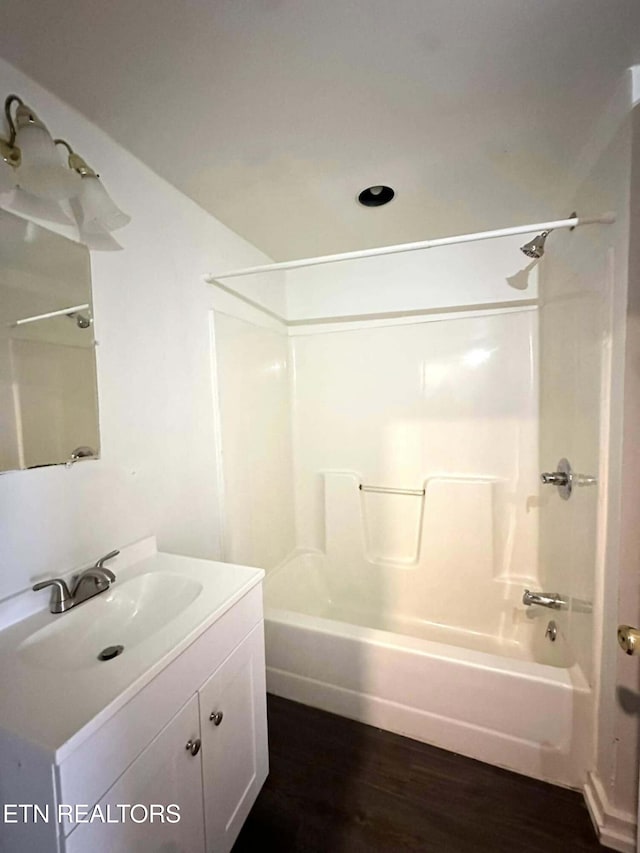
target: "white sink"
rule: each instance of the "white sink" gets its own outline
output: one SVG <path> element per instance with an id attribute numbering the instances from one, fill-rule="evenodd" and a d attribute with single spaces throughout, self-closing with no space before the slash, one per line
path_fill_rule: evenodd
<path id="1" fill-rule="evenodd" d="M 120 645 L 124 647 L 122 655 L 163 628 L 191 605 L 203 590 L 202 583 L 191 577 L 167 571 L 155 571 L 138 575 L 122 582 L 116 581 L 110 590 L 91 599 L 68 612 L 57 616 L 56 620 L 27 637 L 17 649 L 18 655 L 28 665 L 48 670 L 71 671 L 94 667 L 106 667 L 112 665 L 111 661 L 100 661 L 97 656 L 105 647 Z"/>
<path id="2" fill-rule="evenodd" d="M 51 614 L 47 606 L 47 593 L 24 592 L 25 617 L 0 629 L 0 682 L 8 688 L 0 691 L 0 740 L 7 731 L 56 755 L 59 762 L 109 719 L 178 656 L 187 653 L 196 639 L 258 584 L 265 573 L 254 568 L 158 552 L 153 536 L 119 549 L 121 554 L 109 564 L 117 577 L 110 589 L 61 614 Z M 106 647 L 123 645 L 124 649 L 117 657 L 103 661 L 97 657 Z M 38 608 L 28 612 L 29 605 L 37 603 Z"/>

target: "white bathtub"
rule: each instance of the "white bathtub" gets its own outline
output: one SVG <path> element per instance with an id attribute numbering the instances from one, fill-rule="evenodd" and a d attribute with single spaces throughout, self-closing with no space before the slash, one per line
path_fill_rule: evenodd
<path id="1" fill-rule="evenodd" d="M 555 645 L 544 639 L 544 629 L 553 611 L 535 613 L 506 600 L 501 631 L 493 635 L 368 610 L 358 601 L 338 601 L 330 599 L 326 557 L 319 552 L 299 552 L 266 576 L 265 602 L 268 690 L 274 694 L 339 714 L 538 778 L 578 788 L 584 783 L 588 747 L 591 692 L 579 667 L 570 665 L 561 637 Z"/>

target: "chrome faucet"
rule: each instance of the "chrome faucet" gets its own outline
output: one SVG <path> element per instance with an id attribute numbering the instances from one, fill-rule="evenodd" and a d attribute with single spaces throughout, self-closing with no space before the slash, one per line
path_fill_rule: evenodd
<path id="1" fill-rule="evenodd" d="M 556 471 L 550 472 L 542 472 L 541 479 L 542 484 L 547 485 L 557 486 L 560 497 L 564 500 L 568 500 L 571 496 L 574 485 L 574 473 L 570 463 L 566 458 L 562 458 L 558 463 Z"/>
<path id="2" fill-rule="evenodd" d="M 116 579 L 115 574 L 109 569 L 104 566 L 105 562 L 120 554 L 119 550 L 114 550 L 101 558 L 93 565 L 72 578 L 71 590 L 64 579 L 57 578 L 40 582 L 33 586 L 33 591 L 38 591 L 51 585 L 52 591 L 49 609 L 51 613 L 62 613 L 98 594 L 107 590 Z"/>
<path id="3" fill-rule="evenodd" d="M 541 474 L 541 482 L 546 485 L 566 486 L 569 481 L 569 475 L 565 472 L 557 471 L 555 472 L 545 472 Z"/>
<path id="4" fill-rule="evenodd" d="M 561 609 L 566 607 L 567 603 L 559 593 L 532 592 L 525 588 L 522 599 L 522 603 L 527 606 L 536 605 L 554 609 Z"/>

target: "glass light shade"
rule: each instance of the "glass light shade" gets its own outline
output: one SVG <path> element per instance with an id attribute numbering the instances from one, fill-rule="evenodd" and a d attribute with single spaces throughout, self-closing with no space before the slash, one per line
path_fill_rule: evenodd
<path id="1" fill-rule="evenodd" d="M 0 156 L 0 193 L 5 193 L 15 189 L 17 181 L 17 177 L 15 169 L 11 166 Z"/>
<path id="2" fill-rule="evenodd" d="M 22 189 L 39 197 L 55 201 L 61 201 L 77 195 L 81 188 L 79 175 L 64 165 L 50 135 L 44 126 L 37 121 L 29 121 L 26 117 L 28 108 L 20 107 L 16 116 L 17 131 L 15 143 L 20 149 L 22 154 L 22 164 L 17 171 L 17 183 Z"/>
<path id="3" fill-rule="evenodd" d="M 130 222 L 131 218 L 117 207 L 102 184 L 99 178 L 91 175 L 84 175 L 81 180 L 81 191 L 78 201 L 80 209 L 80 219 L 79 224 L 84 232 L 98 234 L 107 231 L 113 231 L 126 225 Z"/>

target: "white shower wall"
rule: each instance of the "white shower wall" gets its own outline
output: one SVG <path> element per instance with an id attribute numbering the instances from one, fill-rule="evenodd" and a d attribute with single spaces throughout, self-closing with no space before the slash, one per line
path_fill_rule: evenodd
<path id="1" fill-rule="evenodd" d="M 223 540 L 224 560 L 269 569 L 284 559 L 295 548 L 294 512 L 292 488 L 291 414 L 288 341 L 285 331 L 274 324 L 268 326 L 216 310 L 212 314 L 218 411 L 219 451 L 222 458 L 224 506 L 225 518 Z"/>
<path id="2" fill-rule="evenodd" d="M 555 470 L 559 458 L 568 458 L 577 476 L 575 489 L 570 501 L 563 501 L 555 488 L 542 488 L 540 505 L 540 570 L 544 588 L 559 592 L 571 605 L 555 614 L 558 628 L 565 636 L 585 676 L 591 681 L 593 677 L 594 640 L 594 609 L 596 566 L 602 535 L 599 530 L 600 502 L 602 498 L 604 439 L 606 435 L 606 407 L 602 405 L 609 393 L 609 342 L 613 263 L 604 245 L 587 252 L 582 260 L 571 257 L 571 241 L 561 235 L 542 275 L 540 318 L 541 353 L 540 462 L 542 470 Z"/>
<path id="3" fill-rule="evenodd" d="M 524 586 L 537 587 L 538 411 L 537 270 L 518 253 L 519 239 L 479 244 L 299 271 L 286 276 L 286 314 L 279 320 L 221 289 L 227 302 L 215 317 L 217 369 L 225 496 L 226 558 L 273 568 L 290 547 L 326 553 L 332 600 L 353 612 L 356 603 L 362 624 L 405 626 L 397 630 L 420 633 L 422 623 L 434 623 L 507 640 L 526 616 L 520 602 Z M 359 484 L 425 491 L 415 496 L 361 493 Z"/>
<path id="4" fill-rule="evenodd" d="M 534 309 L 522 308 L 382 324 L 327 332 L 309 326 L 291 338 L 295 377 L 293 395 L 295 497 L 298 546 L 328 552 L 335 596 L 394 618 L 442 623 L 484 633 L 504 633 L 515 617 L 514 608 L 525 584 L 537 582 L 537 425 L 538 421 L 537 315 Z M 357 488 L 361 484 L 425 491 L 425 497 L 364 493 Z"/>

